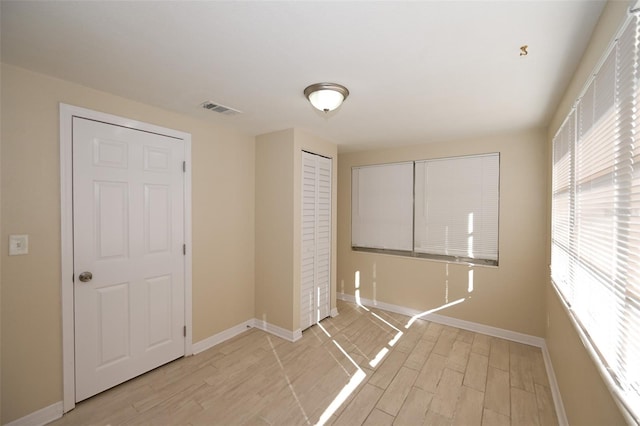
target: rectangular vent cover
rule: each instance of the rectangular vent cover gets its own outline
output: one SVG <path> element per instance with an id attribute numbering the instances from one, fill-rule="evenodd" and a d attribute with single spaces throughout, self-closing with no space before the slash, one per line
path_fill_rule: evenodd
<path id="1" fill-rule="evenodd" d="M 241 111 L 209 101 L 207 101 L 201 104 L 202 108 L 215 112 L 222 114 L 231 116 L 232 115 L 236 115 L 241 113 Z"/>

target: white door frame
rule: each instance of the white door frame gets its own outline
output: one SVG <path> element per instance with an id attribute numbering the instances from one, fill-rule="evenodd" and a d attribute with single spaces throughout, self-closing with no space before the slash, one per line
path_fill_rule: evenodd
<path id="1" fill-rule="evenodd" d="M 180 139 L 184 142 L 185 160 L 187 165 L 185 173 L 184 190 L 184 235 L 186 247 L 185 264 L 185 323 L 186 327 L 185 356 L 192 355 L 192 234 L 191 211 L 191 138 L 190 134 L 104 113 L 60 103 L 60 160 L 61 206 L 61 290 L 62 324 L 63 396 L 63 412 L 67 412 L 75 407 L 75 355 L 73 265 L 73 222 L 72 117 L 79 117 Z"/>

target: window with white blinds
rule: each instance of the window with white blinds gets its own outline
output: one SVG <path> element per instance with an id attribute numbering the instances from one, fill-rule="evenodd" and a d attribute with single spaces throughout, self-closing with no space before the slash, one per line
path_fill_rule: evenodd
<path id="1" fill-rule="evenodd" d="M 498 254 L 499 153 L 485 155 L 419 161 L 415 161 L 415 226 L 414 230 L 415 246 L 414 250 L 419 253 L 450 256 L 461 258 L 498 261 Z"/>
<path id="2" fill-rule="evenodd" d="M 413 213 L 413 163 L 409 162 L 357 167 L 352 168 L 352 247 L 407 251 L 412 251 Z"/>
<path id="3" fill-rule="evenodd" d="M 499 153 L 359 167 L 352 168 L 352 245 L 354 249 L 392 252 L 396 254 L 494 265 L 498 263 L 499 164 Z"/>
<path id="4" fill-rule="evenodd" d="M 572 111 L 553 139 L 551 276 L 583 334 L 594 348 L 593 355 L 610 377 L 608 382 L 617 398 L 636 421 L 640 420 L 640 134 L 638 67 L 638 18 L 633 17 L 607 54 Z"/>

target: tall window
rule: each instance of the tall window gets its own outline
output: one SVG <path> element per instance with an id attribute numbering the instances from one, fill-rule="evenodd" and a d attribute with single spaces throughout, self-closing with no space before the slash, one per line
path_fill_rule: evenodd
<path id="1" fill-rule="evenodd" d="M 595 349 L 597 360 L 611 376 L 614 393 L 635 419 L 640 419 L 640 134 L 638 67 L 638 20 L 634 17 L 615 42 L 553 140 L 551 276 L 583 333 Z"/>

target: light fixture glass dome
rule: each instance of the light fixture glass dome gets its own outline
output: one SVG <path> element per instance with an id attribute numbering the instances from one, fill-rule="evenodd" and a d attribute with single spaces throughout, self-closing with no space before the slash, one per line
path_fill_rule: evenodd
<path id="1" fill-rule="evenodd" d="M 317 109 L 326 113 L 334 110 L 339 107 L 348 96 L 349 92 L 347 88 L 341 85 L 333 83 L 318 83 L 307 87 L 303 92 L 313 106 Z"/>

